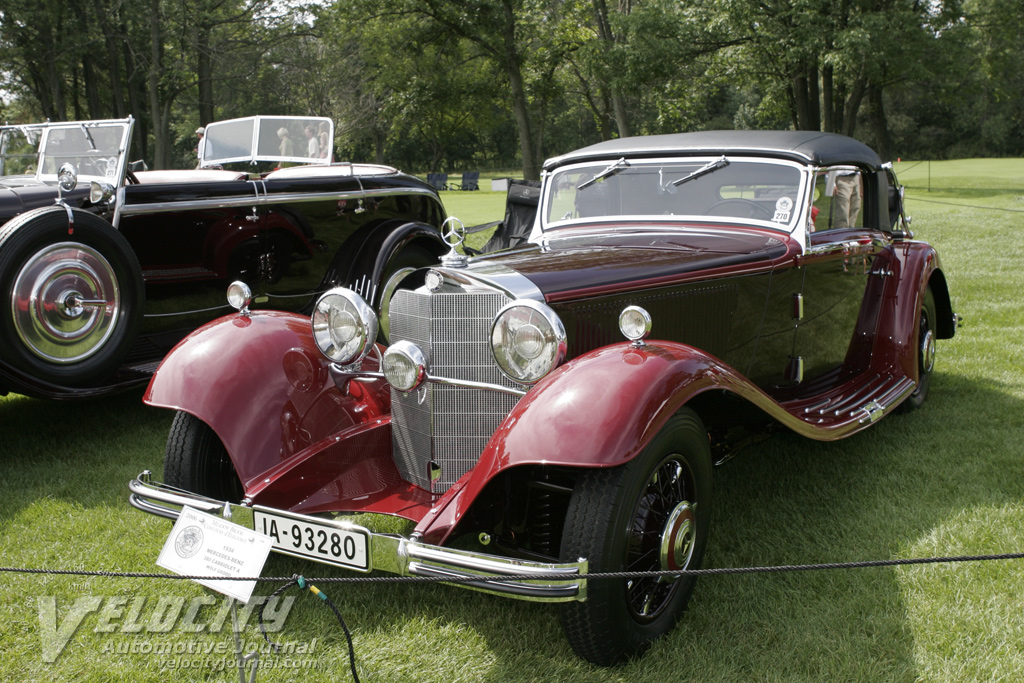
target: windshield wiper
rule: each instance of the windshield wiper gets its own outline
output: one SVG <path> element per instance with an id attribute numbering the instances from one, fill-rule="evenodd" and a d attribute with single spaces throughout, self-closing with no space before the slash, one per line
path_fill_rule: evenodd
<path id="1" fill-rule="evenodd" d="M 587 180 L 579 184 L 576 189 L 579 191 L 605 178 L 615 174 L 629 167 L 629 163 L 622 157 L 606 168 L 602 172 Z"/>
<path id="2" fill-rule="evenodd" d="M 85 125 L 79 124 L 82 131 L 88 141 L 90 146 L 93 151 L 98 151 L 96 144 L 91 134 L 88 130 Z"/>
<path id="3" fill-rule="evenodd" d="M 672 186 L 677 187 L 682 184 L 725 167 L 730 163 L 723 154 L 722 157 L 683 177 L 671 182 Z"/>

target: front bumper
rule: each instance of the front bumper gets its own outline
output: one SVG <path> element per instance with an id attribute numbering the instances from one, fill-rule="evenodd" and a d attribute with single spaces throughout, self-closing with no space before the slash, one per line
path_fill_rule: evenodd
<path id="1" fill-rule="evenodd" d="M 177 519 L 182 507 L 187 506 L 206 513 L 220 515 L 246 527 L 255 529 L 254 512 L 265 511 L 272 514 L 280 514 L 315 525 L 333 527 L 341 531 L 358 533 L 367 537 L 369 561 L 365 571 L 378 570 L 399 575 L 458 579 L 454 585 L 529 601 L 562 602 L 586 599 L 586 579 L 577 577 L 588 573 L 587 560 L 564 564 L 547 564 L 432 545 L 398 535 L 375 533 L 346 521 L 218 501 L 180 490 L 151 480 L 150 471 L 145 471 L 129 484 L 129 503 L 139 510 L 170 519 Z M 352 566 L 302 555 L 306 559 L 351 570 Z M 275 544 L 273 551 L 291 555 L 287 546 Z"/>

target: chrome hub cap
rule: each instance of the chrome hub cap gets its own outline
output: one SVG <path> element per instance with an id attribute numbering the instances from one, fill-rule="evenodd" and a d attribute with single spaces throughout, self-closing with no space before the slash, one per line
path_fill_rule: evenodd
<path id="1" fill-rule="evenodd" d="M 29 259 L 18 274 L 11 293 L 12 315 L 16 332 L 28 350 L 43 360 L 62 364 L 82 361 L 100 350 L 114 331 L 119 314 L 119 291 L 115 274 L 109 262 L 95 250 L 83 244 L 67 242 L 47 246 Z"/>
<path id="2" fill-rule="evenodd" d="M 653 472 L 640 496 L 629 532 L 625 571 L 672 571 L 686 568 L 694 551 L 696 538 L 695 493 L 692 473 L 681 456 L 674 454 L 666 457 Z M 671 602 L 679 585 L 674 578 L 654 577 L 641 577 L 625 581 L 627 608 L 634 620 L 644 624 L 655 620 Z"/>
<path id="3" fill-rule="evenodd" d="M 921 341 L 920 355 L 921 361 L 921 369 L 923 373 L 930 373 L 934 367 L 936 347 L 935 337 L 932 331 L 928 330 L 924 335 Z"/>
<path id="4" fill-rule="evenodd" d="M 696 523 L 693 507 L 688 501 L 682 501 L 675 508 L 669 516 L 661 536 L 661 542 L 660 565 L 662 570 L 669 571 L 681 570 L 686 568 L 692 555 L 695 543 Z M 673 581 L 678 577 L 665 577 L 665 581 Z"/>

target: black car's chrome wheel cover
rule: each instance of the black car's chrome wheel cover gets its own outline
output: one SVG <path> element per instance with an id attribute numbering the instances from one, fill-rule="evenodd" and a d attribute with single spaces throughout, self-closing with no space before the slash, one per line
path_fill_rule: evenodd
<path id="1" fill-rule="evenodd" d="M 103 347 L 115 329 L 119 315 L 120 294 L 116 275 L 109 261 L 95 249 L 81 243 L 63 242 L 46 246 L 27 260 L 15 279 L 11 295 L 12 316 L 15 330 L 27 349 L 39 358 L 52 363 L 74 363 L 89 358 Z"/>

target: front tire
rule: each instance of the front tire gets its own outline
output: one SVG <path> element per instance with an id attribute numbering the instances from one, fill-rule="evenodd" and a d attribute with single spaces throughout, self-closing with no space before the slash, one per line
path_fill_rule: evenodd
<path id="1" fill-rule="evenodd" d="M 164 483 L 197 494 L 217 500 L 239 503 L 244 495 L 243 488 L 233 464 L 220 438 L 207 424 L 189 413 L 177 411 L 169 433 L 165 455 L 164 474 Z"/>
<path id="2" fill-rule="evenodd" d="M 585 471 L 573 492 L 566 518 L 561 550 L 562 560 L 568 562 L 586 557 L 591 573 L 699 569 L 707 541 L 711 508 L 711 458 L 707 433 L 699 417 L 686 407 L 672 417 L 640 455 L 622 467 Z M 563 604 L 561 618 L 567 638 L 577 654 L 595 664 L 609 666 L 643 653 L 654 641 L 673 627 L 688 603 L 697 577 L 684 577 L 669 581 L 647 577 L 631 579 L 598 579 L 589 581 L 587 601 Z"/>
<path id="3" fill-rule="evenodd" d="M 0 229 L 0 294 L 4 299 L 0 309 L 0 336 L 6 361 L 29 376 L 63 386 L 89 385 L 110 375 L 122 363 L 135 340 L 141 324 L 144 292 L 140 266 L 128 241 L 105 220 L 84 211 L 74 211 L 74 224 L 69 226 L 68 216 L 63 207 L 19 216 Z"/>

